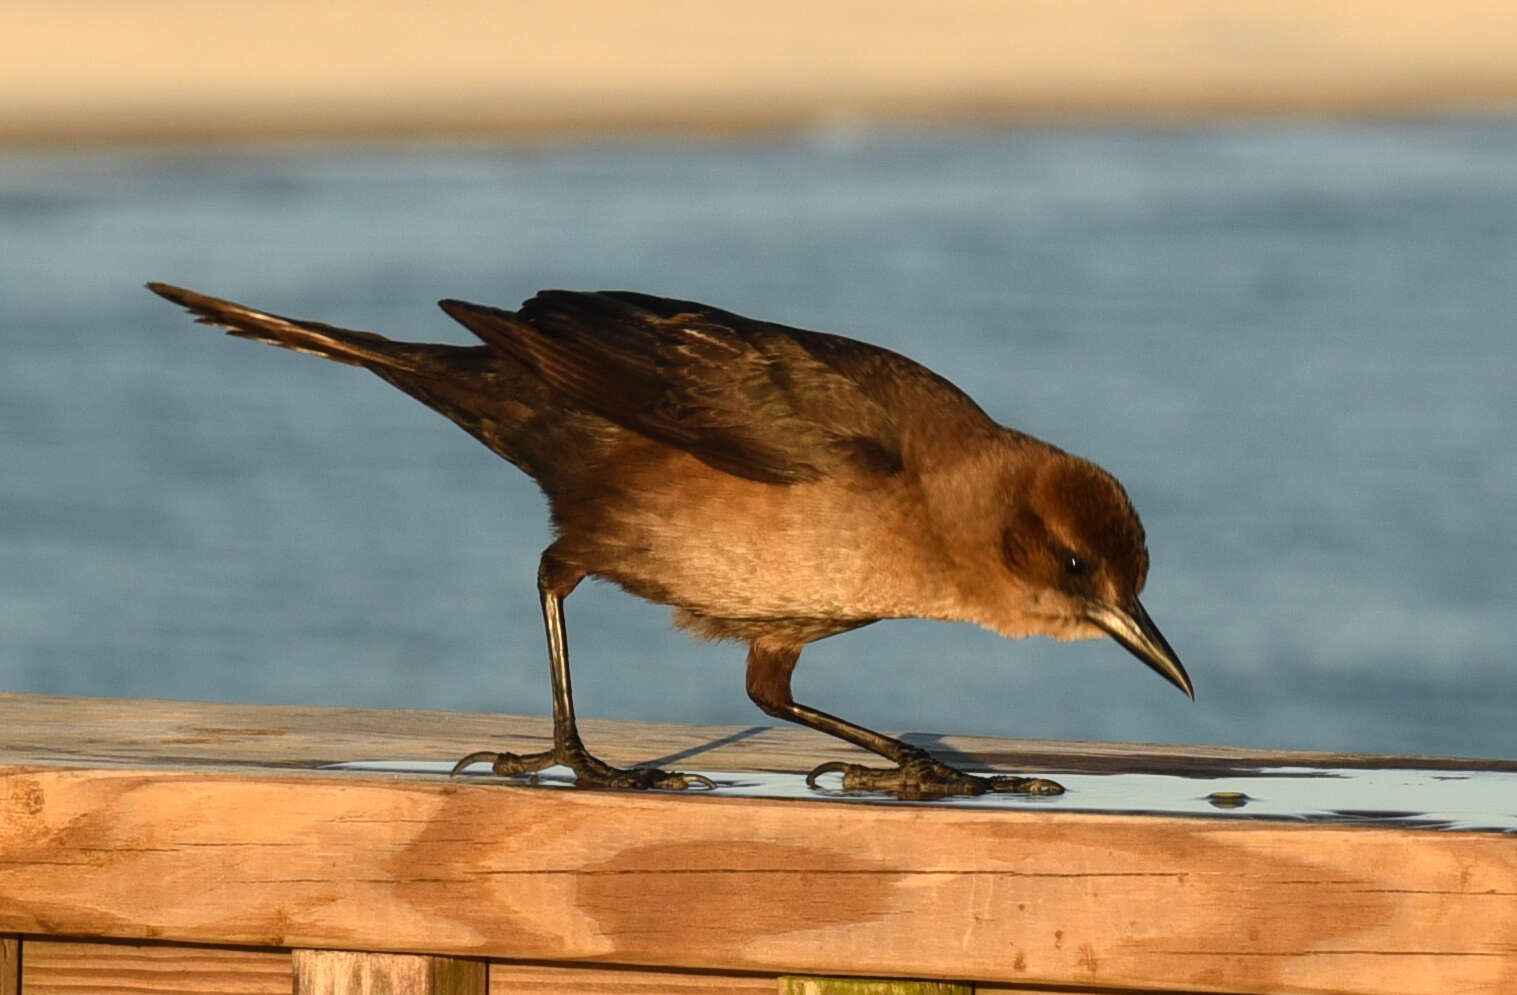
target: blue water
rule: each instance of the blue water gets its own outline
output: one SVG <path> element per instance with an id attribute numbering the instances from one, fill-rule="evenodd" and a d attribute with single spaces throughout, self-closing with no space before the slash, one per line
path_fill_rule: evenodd
<path id="1" fill-rule="evenodd" d="M 549 700 L 533 578 L 547 523 L 534 485 L 435 414 L 364 372 L 219 336 L 139 288 L 148 278 L 178 283 L 275 310 L 418 339 L 469 341 L 431 302 L 446 295 L 511 306 L 541 286 L 633 288 L 699 299 L 761 317 L 852 334 L 910 354 L 958 382 L 998 418 L 1098 461 L 1122 478 L 1146 521 L 1153 563 L 1145 603 L 1191 670 L 1199 698 L 1193 705 L 1112 643 L 1009 642 L 967 626 L 889 621 L 808 648 L 795 679 L 798 698 L 882 729 L 1517 757 L 1517 120 L 1481 119 L 1374 124 L 1314 123 L 913 133 L 836 131 L 753 142 L 648 141 L 572 147 L 418 146 L 6 154 L 0 157 L 0 690 L 545 713 Z M 667 628 L 665 611 L 595 583 L 567 602 L 581 714 L 697 723 L 767 723 L 744 697 L 740 646 L 695 644 Z"/>

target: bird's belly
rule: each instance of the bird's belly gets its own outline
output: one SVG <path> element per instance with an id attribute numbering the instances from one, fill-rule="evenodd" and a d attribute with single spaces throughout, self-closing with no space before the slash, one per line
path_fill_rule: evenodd
<path id="1" fill-rule="evenodd" d="M 765 485 L 743 481 L 740 486 L 639 489 L 637 500 L 624 499 L 602 507 L 593 535 L 578 535 L 568 522 L 562 534 L 587 572 L 611 579 L 635 594 L 703 616 L 737 619 L 863 619 L 933 614 L 930 573 L 917 555 L 903 556 L 901 550 L 921 548 L 906 540 L 910 504 L 889 493 L 861 496 L 842 491 L 836 483 Z"/>

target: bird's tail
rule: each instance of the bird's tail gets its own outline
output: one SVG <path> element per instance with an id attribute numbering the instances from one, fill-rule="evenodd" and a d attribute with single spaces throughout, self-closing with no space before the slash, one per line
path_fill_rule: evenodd
<path id="1" fill-rule="evenodd" d="M 393 341 L 375 333 L 345 329 L 317 322 L 290 318 L 258 311 L 239 304 L 163 283 L 150 282 L 146 285 L 149 290 L 185 308 L 201 323 L 223 328 L 230 334 L 360 367 L 416 372 L 420 358 L 417 347 Z"/>

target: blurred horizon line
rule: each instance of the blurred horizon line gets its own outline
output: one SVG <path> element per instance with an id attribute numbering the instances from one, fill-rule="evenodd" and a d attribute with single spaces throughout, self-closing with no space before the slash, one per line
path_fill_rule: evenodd
<path id="1" fill-rule="evenodd" d="M 0 78 L 7 100 L 0 118 L 0 145 L 217 140 L 408 137 L 559 138 L 646 133 L 755 133 L 923 125 L 1187 120 L 1302 115 L 1390 117 L 1450 112 L 1510 112 L 1517 107 L 1517 5 L 1477 0 L 1389 8 L 1364 0 L 1328 5 L 1300 0 L 1152 0 L 1143 4 L 1075 0 L 1055 5 L 957 0 L 880 7 L 851 0 L 778 0 L 761 8 L 655 0 L 639 4 L 594 0 L 572 5 L 501 5 L 475 0 L 447 0 L 423 9 L 396 0 L 185 4 L 156 0 L 84 5 L 16 0 L 0 9 L 0 33 L 10 42 Z"/>

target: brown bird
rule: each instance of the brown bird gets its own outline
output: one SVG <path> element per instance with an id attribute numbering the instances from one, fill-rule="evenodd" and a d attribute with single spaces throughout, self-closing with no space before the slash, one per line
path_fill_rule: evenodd
<path id="1" fill-rule="evenodd" d="M 635 788 L 716 787 L 701 775 L 608 765 L 586 751 L 575 724 L 562 603 L 584 577 L 602 577 L 649 601 L 673 606 L 675 623 L 701 637 L 747 643 L 747 693 L 766 714 L 818 729 L 889 759 L 894 769 L 827 763 L 810 773 L 840 772 L 846 790 L 888 790 L 915 797 L 993 791 L 1053 794 L 1063 787 L 1040 777 L 967 775 L 916 747 L 794 701 L 790 679 L 803 646 L 882 619 L 912 617 L 973 622 L 1010 638 L 1041 635 L 1067 640 L 1110 636 L 1193 699 L 1188 673 L 1138 600 L 1149 567 L 1144 531 L 1121 484 L 1098 466 L 994 421 L 953 384 L 900 354 L 847 338 L 755 320 L 700 304 L 630 292 L 542 291 L 513 312 L 447 299 L 439 305 L 485 343 L 475 347 L 410 343 L 265 312 L 153 282 L 148 288 L 231 334 L 363 367 L 433 408 L 531 476 L 547 495 L 556 537 L 540 558 L 538 584 L 547 635 L 553 690 L 554 748 L 530 756 L 482 751 L 461 759 L 453 773 L 481 760 L 506 777 L 561 764 L 574 770 L 579 784 Z"/>

